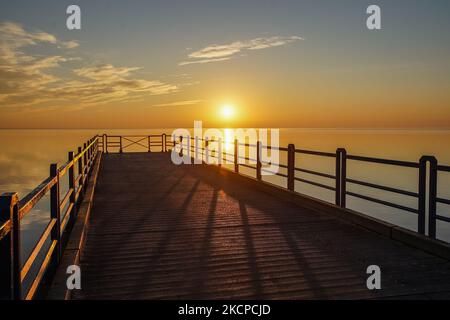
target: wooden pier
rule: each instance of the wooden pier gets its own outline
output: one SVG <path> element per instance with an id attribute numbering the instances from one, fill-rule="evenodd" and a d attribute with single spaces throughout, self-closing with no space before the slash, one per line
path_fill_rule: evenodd
<path id="1" fill-rule="evenodd" d="M 82 299 L 450 299 L 450 246 L 423 234 L 413 232 L 341 207 L 343 196 L 337 195 L 337 204 L 331 204 L 299 194 L 292 190 L 271 185 L 256 178 L 248 177 L 216 165 L 174 165 L 170 158 L 169 146 L 165 134 L 153 144 L 149 135 L 147 149 L 161 148 L 160 152 L 124 152 L 123 137 L 118 144 L 108 144 L 107 139 L 93 138 L 54 175 L 70 173 L 72 191 L 59 200 L 58 181 L 49 180 L 22 203 L 18 203 L 12 196 L 2 198 L 3 203 L 8 200 L 12 219 L 1 230 L 2 239 L 8 239 L 10 273 L 2 272 L 3 293 L 13 298 Z M 31 292 L 21 288 L 24 273 L 23 265 L 14 254 L 20 237 L 15 232 L 14 221 L 20 221 L 19 213 L 38 201 L 47 190 L 52 190 L 57 200 L 52 206 L 52 221 L 46 235 L 52 237 L 52 244 L 40 269 Z M 82 290 L 66 290 L 66 267 L 77 263 L 81 268 Z M 381 269 L 381 290 L 367 290 L 368 265 L 378 265 Z M 38 242 L 33 260 L 28 259 L 24 266 L 29 270 L 43 244 Z M 66 220 L 59 209 L 66 207 L 67 203 L 74 203 Z M 343 168 L 337 166 L 335 180 Z M 288 183 L 293 170 L 287 169 Z M 184 152 L 194 149 L 187 144 Z M 3 249 L 2 259 L 9 257 Z M 417 194 L 420 206 L 422 194 Z M 112 146 L 117 147 L 117 152 L 112 152 Z"/>

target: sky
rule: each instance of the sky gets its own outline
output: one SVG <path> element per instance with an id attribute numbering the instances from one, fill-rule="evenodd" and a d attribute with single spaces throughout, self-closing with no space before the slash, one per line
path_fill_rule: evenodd
<path id="1" fill-rule="evenodd" d="M 112 0 L 68 1 L 63 0 L 13 1 L 0 0 L 0 128 L 147 128 L 192 127 L 194 119 L 203 121 L 205 127 L 392 128 L 450 129 L 450 2 L 446 0 L 423 1 L 415 0 L 378 1 L 352 0 L 289 1 L 285 0 L 171 1 Z M 66 7 L 76 3 L 81 9 L 81 30 L 68 30 L 66 26 Z M 376 3 L 381 9 L 381 30 L 370 30 L 366 27 L 367 7 Z M 232 116 L 222 116 L 221 110 L 224 105 L 231 105 L 234 111 Z"/>

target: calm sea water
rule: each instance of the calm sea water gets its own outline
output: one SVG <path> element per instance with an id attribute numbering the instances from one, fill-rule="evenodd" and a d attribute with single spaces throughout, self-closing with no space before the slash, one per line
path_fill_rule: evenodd
<path id="1" fill-rule="evenodd" d="M 64 163 L 67 159 L 68 151 L 74 150 L 89 138 L 98 133 L 119 134 L 159 134 L 163 132 L 170 134 L 172 129 L 127 130 L 0 130 L 0 192 L 17 191 L 22 198 L 48 176 L 50 163 Z M 294 143 L 297 148 L 333 152 L 339 147 L 346 148 L 349 154 L 412 161 L 417 161 L 423 155 L 434 155 L 441 164 L 450 165 L 450 131 L 356 130 L 280 129 L 280 145 L 285 146 L 289 143 Z M 418 178 L 418 169 L 400 168 L 389 166 L 348 161 L 348 177 L 417 192 Z M 417 230 L 417 215 L 348 196 L 347 207 L 413 230 Z M 24 261 L 47 224 L 49 220 L 49 211 L 48 198 L 44 198 L 39 204 L 22 222 L 23 229 L 22 238 Z M 418 199 L 364 187 L 348 184 L 348 190 L 415 208 Z M 334 174 L 334 159 L 305 155 L 296 155 L 296 166 L 308 169 Z M 296 181 L 295 190 L 330 202 L 334 201 L 334 192 Z M 438 173 L 438 193 L 440 197 L 450 198 L 450 173 Z M 438 222 L 437 230 L 438 238 L 450 242 L 450 223 Z M 329 179 L 297 173 L 297 176 L 329 185 L 334 185 Z M 285 178 L 265 176 L 265 180 L 282 185 L 286 184 Z M 438 213 L 450 217 L 450 206 L 438 205 Z M 67 191 L 67 181 L 63 181 L 61 194 Z M 242 169 L 242 173 L 254 175 L 254 171 Z"/>

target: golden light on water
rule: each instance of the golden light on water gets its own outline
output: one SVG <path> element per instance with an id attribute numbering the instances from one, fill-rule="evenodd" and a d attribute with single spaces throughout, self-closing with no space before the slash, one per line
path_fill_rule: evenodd
<path id="1" fill-rule="evenodd" d="M 230 152 L 228 151 L 234 150 L 234 134 L 232 129 L 224 129 L 224 147 L 225 151 Z"/>
<path id="2" fill-rule="evenodd" d="M 232 129 L 224 129 L 223 149 L 227 152 L 234 150 L 234 133 Z M 220 113 L 222 118 L 225 120 L 232 120 L 235 114 L 235 106 L 232 104 L 224 104 L 220 109 Z"/>

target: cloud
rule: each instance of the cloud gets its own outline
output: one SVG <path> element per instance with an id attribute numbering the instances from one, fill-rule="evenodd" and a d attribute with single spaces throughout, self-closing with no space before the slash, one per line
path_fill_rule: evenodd
<path id="1" fill-rule="evenodd" d="M 184 106 L 197 104 L 201 102 L 203 102 L 203 100 L 185 100 L 183 101 L 178 101 L 169 103 L 155 104 L 154 103 L 153 107 L 158 107 L 175 106 Z"/>
<path id="2" fill-rule="evenodd" d="M 9 95 L 3 102 L 10 105 L 27 105 L 48 102 L 65 102 L 69 101 L 78 103 L 84 107 L 114 102 L 125 101 L 139 95 L 159 95 L 166 94 L 178 91 L 178 86 L 155 80 L 134 79 L 130 78 L 131 72 L 139 68 L 131 68 L 115 67 L 111 65 L 100 65 L 98 66 L 76 69 L 73 73 L 88 79 L 78 80 L 61 81 L 56 85 L 52 87 L 44 86 L 31 91 L 25 92 L 18 94 Z"/>
<path id="3" fill-rule="evenodd" d="M 129 76 L 131 72 L 141 69 L 134 67 L 115 67 L 110 64 L 103 64 L 105 65 L 100 65 L 92 67 L 86 67 L 79 69 L 74 69 L 74 73 L 80 76 L 99 81 L 107 79 L 120 79 L 123 77 Z"/>
<path id="4" fill-rule="evenodd" d="M 188 55 L 188 60 L 179 63 L 180 66 L 185 65 L 199 63 L 207 63 L 228 60 L 233 56 L 245 50 L 259 50 L 274 47 L 282 46 L 296 41 L 303 40 L 303 38 L 298 36 L 290 36 L 288 37 L 276 36 L 270 37 L 262 37 L 244 41 L 237 41 L 227 44 L 214 44 L 193 52 Z"/>
<path id="5" fill-rule="evenodd" d="M 67 60 L 59 55 L 37 56 L 37 57 L 25 54 L 22 50 L 26 47 L 41 44 L 58 44 L 57 38 L 51 34 L 39 31 L 37 32 L 27 32 L 20 24 L 9 22 L 4 22 L 0 24 L 0 102 L 7 99 L 8 95 L 14 94 L 18 95 L 30 92 L 53 82 L 57 81 L 57 77 L 45 72 L 49 69 L 58 67 L 61 63 Z"/>
<path id="6" fill-rule="evenodd" d="M 70 41 L 66 42 L 62 42 L 61 44 L 61 47 L 69 49 L 71 49 L 75 48 L 79 46 L 79 42 L 77 41 Z"/>
<path id="7" fill-rule="evenodd" d="M 180 66 L 192 64 L 200 64 L 214 62 L 223 61 L 231 59 L 231 57 L 224 57 L 224 58 L 206 59 L 197 60 L 187 61 L 180 62 L 179 65 Z"/>
<path id="8" fill-rule="evenodd" d="M 16 47 L 22 47 L 26 45 L 33 45 L 39 42 L 45 42 L 55 44 L 58 42 L 57 38 L 51 34 L 39 31 L 37 32 L 27 32 L 20 24 L 12 22 L 4 22 L 0 24 L 0 33 L 2 36 L 2 41 L 8 41 Z"/>
<path id="9" fill-rule="evenodd" d="M 55 45 L 59 48 L 74 48 L 79 45 L 77 41 L 62 42 L 52 35 L 41 31 L 33 32 L 25 30 L 20 24 L 8 22 L 0 24 L 0 106 L 20 107 L 26 109 L 37 104 L 42 111 L 62 104 L 76 106 L 78 108 L 107 103 L 129 101 L 145 95 L 159 95 L 171 93 L 180 90 L 177 85 L 155 80 L 140 79 L 135 77 L 135 72 L 142 68 L 136 67 L 121 67 L 108 64 L 102 64 L 86 66 L 81 59 L 72 57 L 66 58 L 63 54 L 57 55 L 45 55 L 35 56 L 26 52 L 29 46 L 40 45 Z M 81 65 L 72 70 L 66 68 L 64 64 L 69 61 L 74 62 Z"/>

